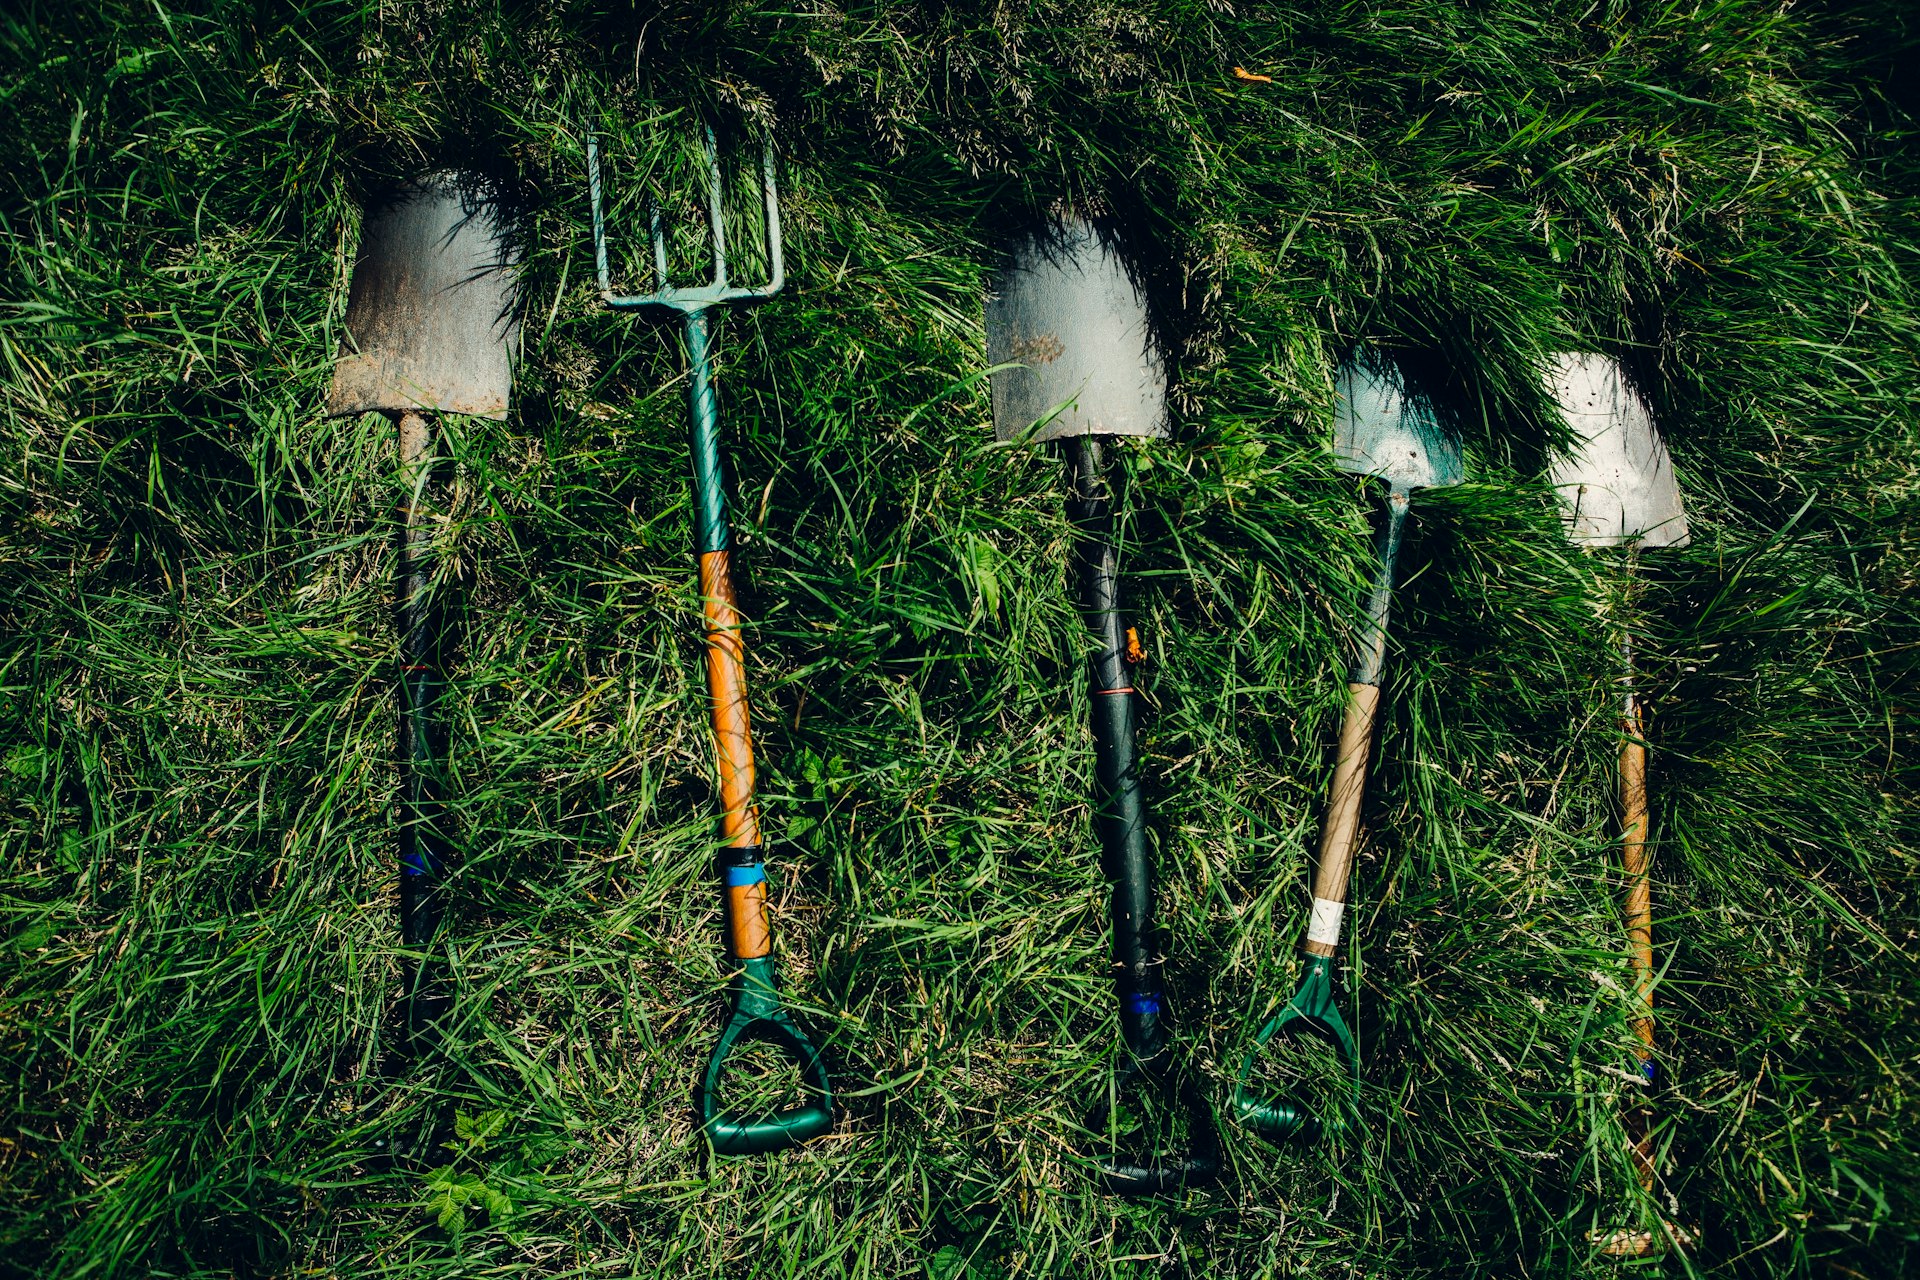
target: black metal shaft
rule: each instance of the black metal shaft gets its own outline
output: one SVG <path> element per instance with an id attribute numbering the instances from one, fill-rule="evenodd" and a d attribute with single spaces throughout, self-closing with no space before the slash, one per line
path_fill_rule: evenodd
<path id="1" fill-rule="evenodd" d="M 444 834 L 444 791 L 440 775 L 447 740 L 440 722 L 439 703 L 443 688 L 441 629 L 428 592 L 433 568 L 431 531 L 425 520 L 423 497 L 432 478 L 431 431 L 424 414 L 406 412 L 400 419 L 400 454 L 408 491 L 400 506 L 396 593 L 401 659 L 399 745 L 401 820 L 399 829 L 400 927 L 403 944 L 410 949 L 428 948 L 439 928 L 440 882 L 448 861 L 449 846 Z M 442 1002 L 427 990 L 424 964 L 411 967 L 405 978 L 408 1032 L 418 1032 L 440 1015 Z"/>
<path id="2" fill-rule="evenodd" d="M 1113 540 L 1112 499 L 1100 437 L 1082 436 L 1064 442 L 1070 477 L 1068 513 L 1078 530 L 1076 555 L 1082 611 L 1097 643 L 1090 664 L 1090 698 L 1097 773 L 1095 812 L 1111 889 L 1112 948 L 1125 1041 L 1137 1057 L 1152 1060 L 1166 1050 L 1167 1036 L 1160 958 L 1155 954 L 1154 895 L 1145 798 L 1137 760 L 1135 699 L 1127 657 L 1126 627 L 1120 610 L 1118 553 Z"/>

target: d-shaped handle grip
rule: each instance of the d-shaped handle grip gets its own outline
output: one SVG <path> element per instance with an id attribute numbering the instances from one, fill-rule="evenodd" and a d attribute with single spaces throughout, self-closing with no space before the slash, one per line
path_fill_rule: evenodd
<path id="1" fill-rule="evenodd" d="M 833 1125 L 831 1086 L 822 1054 L 779 1002 L 766 958 L 746 962 L 747 970 L 735 984 L 736 1004 L 709 1060 L 695 1099 L 700 1121 L 716 1153 L 724 1155 L 753 1155 L 779 1151 L 825 1134 Z M 728 1056 L 744 1041 L 761 1041 L 779 1046 L 799 1066 L 806 1088 L 816 1096 L 813 1102 L 749 1120 L 722 1109 L 718 1095 Z"/>
<path id="2" fill-rule="evenodd" d="M 1158 1152 L 1127 1156 L 1117 1152 L 1097 1161 L 1102 1188 L 1110 1194 L 1130 1196 L 1164 1194 L 1188 1187 L 1204 1187 L 1217 1181 L 1221 1170 L 1220 1149 L 1213 1111 L 1204 1094 L 1184 1072 L 1179 1072 L 1164 1057 L 1146 1062 L 1131 1058 L 1121 1070 L 1110 1098 L 1099 1103 L 1088 1116 L 1087 1128 L 1096 1132 L 1104 1127 L 1115 1098 L 1135 1083 L 1158 1090 L 1165 1099 L 1176 1100 L 1189 1116 L 1191 1150 L 1175 1157 Z"/>
<path id="3" fill-rule="evenodd" d="M 1357 1046 L 1335 1002 L 1330 958 L 1310 955 L 1301 985 L 1286 1007 L 1263 1027 L 1247 1054 L 1235 1089 L 1234 1108 L 1242 1123 L 1275 1140 L 1294 1138 L 1310 1141 L 1345 1127 L 1339 1117 L 1318 1117 L 1303 1103 L 1291 1098 L 1261 1099 L 1249 1092 L 1251 1076 L 1261 1048 L 1276 1037 L 1307 1035 L 1323 1040 L 1340 1054 L 1348 1069 L 1355 1092 L 1358 1088 L 1359 1068 Z"/>

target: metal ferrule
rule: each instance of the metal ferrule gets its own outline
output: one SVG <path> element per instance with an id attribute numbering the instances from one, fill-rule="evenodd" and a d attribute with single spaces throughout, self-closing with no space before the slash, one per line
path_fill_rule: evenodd
<path id="1" fill-rule="evenodd" d="M 1405 523 L 1410 506 L 1410 490 L 1396 486 L 1388 493 L 1387 518 L 1378 540 L 1378 561 L 1369 597 L 1366 619 L 1350 674 L 1351 684 L 1379 685 L 1384 664 L 1397 558 L 1402 544 Z"/>

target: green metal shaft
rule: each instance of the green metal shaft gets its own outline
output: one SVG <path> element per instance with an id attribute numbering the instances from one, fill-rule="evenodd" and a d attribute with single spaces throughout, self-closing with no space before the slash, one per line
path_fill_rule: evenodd
<path id="1" fill-rule="evenodd" d="M 729 549 L 730 535 L 722 473 L 716 397 L 711 376 L 710 323 L 705 308 L 683 312 L 683 334 L 688 364 L 688 394 L 691 418 L 690 448 L 696 509 L 694 531 L 697 555 Z"/>

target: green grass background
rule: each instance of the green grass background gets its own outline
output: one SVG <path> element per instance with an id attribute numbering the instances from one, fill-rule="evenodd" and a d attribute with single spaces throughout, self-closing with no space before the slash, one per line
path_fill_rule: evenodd
<path id="1" fill-rule="evenodd" d="M 1916 327 L 1910 36 L 1902 6 L 1730 0 L 923 3 L 15 4 L 0 21 L 0 492 L 1 1273 L 25 1276 L 1608 1276 L 1588 1233 L 1657 1214 L 1700 1238 L 1633 1274 L 1899 1276 L 1920 1262 L 1920 976 L 1915 965 Z M 1123 458 L 1130 601 L 1150 656 L 1141 678 L 1168 966 L 1186 1053 L 1222 1101 L 1246 1039 L 1293 988 L 1308 866 L 1368 549 L 1367 501 L 1326 456 L 1334 362 L 1358 339 L 1389 345 L 1432 376 L 1469 440 L 1473 483 L 1420 501 L 1409 548 L 1344 974 L 1364 1042 L 1368 1136 L 1331 1149 L 1281 1150 L 1226 1126 L 1230 1173 L 1217 1190 L 1134 1204 L 1095 1193 L 1078 1120 L 1115 1061 L 1082 666 L 1056 460 L 990 445 L 980 298 L 1000 239 L 1056 200 L 1109 218 L 1144 268 L 1175 358 L 1176 437 Z M 790 996 L 828 1041 L 846 1112 L 834 1136 L 775 1159 L 715 1160 L 691 1128 L 688 1095 L 718 1021 L 721 962 L 678 357 L 670 328 L 603 312 L 590 285 L 583 129 L 602 128 L 630 232 L 645 181 L 679 182 L 697 114 L 777 132 L 787 187 L 789 291 L 720 325 L 721 391 L 741 540 L 781 962 Z M 458 867 L 444 949 L 458 1008 L 442 1053 L 410 1063 L 395 1053 L 393 430 L 321 416 L 363 201 L 401 175 L 464 163 L 511 182 L 524 204 L 526 346 L 510 421 L 445 421 L 437 593 L 458 622 L 453 718 Z M 1629 361 L 1649 387 L 1689 498 L 1695 543 L 1628 578 L 1617 558 L 1568 551 L 1540 476 L 1551 434 L 1535 386 L 1547 352 L 1594 344 Z M 1612 791 L 1614 657 L 1600 610 L 1637 621 L 1654 751 L 1663 1160 L 1653 1200 L 1639 1199 L 1618 1121 L 1632 1084 Z M 470 1195 L 459 1230 L 436 1221 L 433 1170 Z"/>

